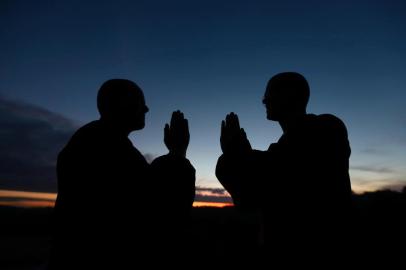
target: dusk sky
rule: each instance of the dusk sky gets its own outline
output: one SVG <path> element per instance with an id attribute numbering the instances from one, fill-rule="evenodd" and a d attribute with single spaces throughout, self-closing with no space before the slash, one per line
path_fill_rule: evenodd
<path id="1" fill-rule="evenodd" d="M 342 119 L 347 126 L 352 152 L 350 160 L 352 189 L 359 192 L 387 188 L 398 188 L 406 184 L 406 2 L 401 0 L 361 1 L 252 1 L 75 1 L 36 1 L 0 0 L 0 189 L 8 189 L 56 192 L 54 169 L 57 154 L 74 130 L 87 122 L 97 119 L 96 99 L 97 91 L 103 82 L 112 78 L 126 78 L 134 81 L 143 89 L 150 112 L 146 116 L 146 129 L 131 134 L 131 139 L 136 147 L 149 158 L 167 153 L 163 140 L 163 127 L 170 119 L 172 110 L 182 110 L 189 121 L 191 137 L 188 157 L 197 170 L 197 185 L 206 188 L 221 188 L 214 174 L 216 161 L 221 152 L 219 143 L 220 123 L 227 113 L 232 111 L 238 114 L 253 147 L 264 150 L 283 133 L 277 122 L 268 121 L 261 101 L 268 79 L 277 73 L 285 71 L 297 71 L 309 80 L 311 91 L 308 113 L 332 113 Z"/>

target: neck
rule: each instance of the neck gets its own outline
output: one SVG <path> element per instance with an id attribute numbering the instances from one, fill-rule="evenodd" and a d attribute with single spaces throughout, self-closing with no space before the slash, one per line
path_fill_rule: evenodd
<path id="1" fill-rule="evenodd" d="M 110 132 L 117 135 L 117 136 L 124 137 L 128 137 L 131 132 L 127 129 L 125 128 L 116 121 L 112 120 L 113 119 L 100 118 L 100 121 L 106 126 L 107 126 Z"/>
<path id="2" fill-rule="evenodd" d="M 300 114 L 302 115 L 297 115 L 289 117 L 279 120 L 279 125 L 280 125 L 282 129 L 284 134 L 285 134 L 290 130 L 294 129 L 301 123 L 303 119 L 306 114 Z"/>

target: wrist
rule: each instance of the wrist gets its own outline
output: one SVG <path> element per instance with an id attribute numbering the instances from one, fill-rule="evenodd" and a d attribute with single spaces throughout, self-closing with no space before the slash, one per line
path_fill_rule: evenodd
<path id="1" fill-rule="evenodd" d="M 179 158 L 186 158 L 186 150 L 182 151 L 178 151 L 170 150 L 169 153 L 169 155 Z"/>

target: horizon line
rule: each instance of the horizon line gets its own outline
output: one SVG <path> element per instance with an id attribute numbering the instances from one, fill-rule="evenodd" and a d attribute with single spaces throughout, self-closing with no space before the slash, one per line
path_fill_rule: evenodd
<path id="1" fill-rule="evenodd" d="M 27 208 L 40 208 L 49 207 L 53 208 L 57 197 L 57 193 L 49 192 L 42 192 L 26 191 L 16 190 L 0 189 L 0 206 L 7 206 Z M 193 201 L 193 207 L 217 207 L 219 208 L 229 206 L 233 206 L 233 203 L 227 202 L 203 201 Z"/>

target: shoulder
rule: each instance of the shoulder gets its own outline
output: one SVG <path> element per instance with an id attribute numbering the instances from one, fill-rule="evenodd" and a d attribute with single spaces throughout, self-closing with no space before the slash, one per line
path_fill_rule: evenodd
<path id="1" fill-rule="evenodd" d="M 333 134 L 337 136 L 343 136 L 347 137 L 348 136 L 347 129 L 344 123 L 341 119 L 334 115 L 330 114 L 322 114 L 318 115 L 314 115 L 312 116 L 313 120 L 313 122 L 317 130 L 323 133 L 329 133 Z"/>
<path id="2" fill-rule="evenodd" d="M 98 121 L 93 121 L 79 128 L 72 136 L 60 154 L 73 151 L 76 149 L 83 149 L 85 145 L 86 146 L 89 146 L 95 143 L 96 136 L 99 132 L 100 128 Z"/>
<path id="3" fill-rule="evenodd" d="M 335 125 L 339 127 L 345 127 L 344 123 L 341 119 L 334 115 L 330 114 L 321 114 L 316 116 L 318 120 L 319 121 L 323 123 L 328 124 Z"/>
<path id="4" fill-rule="evenodd" d="M 190 168 L 191 170 L 195 170 L 188 158 L 182 157 L 180 157 L 169 154 L 165 154 L 167 155 L 160 156 L 154 159 L 151 164 L 154 167 L 179 167 Z"/>
<path id="5" fill-rule="evenodd" d="M 77 140 L 86 139 L 90 138 L 99 133 L 102 129 L 102 127 L 99 121 L 97 120 L 84 125 L 75 132 L 71 140 Z"/>

